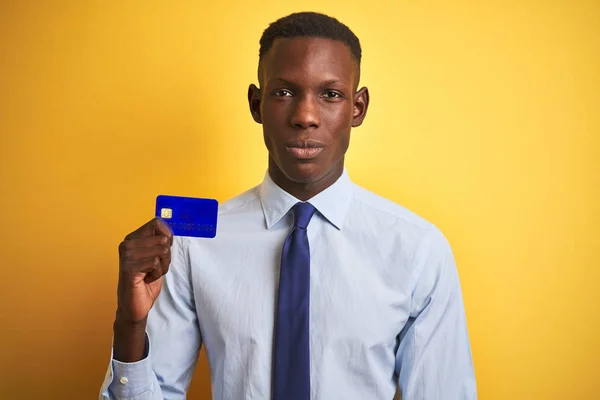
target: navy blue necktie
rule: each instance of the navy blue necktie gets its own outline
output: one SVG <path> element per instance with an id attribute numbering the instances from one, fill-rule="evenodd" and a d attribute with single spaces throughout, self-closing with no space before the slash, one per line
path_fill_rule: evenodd
<path id="1" fill-rule="evenodd" d="M 307 234 L 307 227 L 315 211 L 314 207 L 309 203 L 297 203 L 294 207 L 294 227 L 284 243 L 281 263 L 275 332 L 274 336 L 273 391 L 273 400 L 310 400 L 310 369 L 309 336 L 310 262 L 309 244 Z"/>

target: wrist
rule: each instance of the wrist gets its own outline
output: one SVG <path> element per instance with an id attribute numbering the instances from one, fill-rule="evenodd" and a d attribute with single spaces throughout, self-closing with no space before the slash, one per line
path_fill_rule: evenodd
<path id="1" fill-rule="evenodd" d="M 115 314 L 115 319 L 114 324 L 124 328 L 128 327 L 133 329 L 138 328 L 141 326 L 145 328 L 147 321 L 147 316 L 139 320 L 135 320 L 131 318 L 130 313 L 124 312 L 119 306 Z"/>

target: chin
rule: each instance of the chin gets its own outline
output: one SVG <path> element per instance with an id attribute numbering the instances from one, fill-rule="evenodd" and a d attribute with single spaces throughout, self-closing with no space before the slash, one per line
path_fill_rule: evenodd
<path id="1" fill-rule="evenodd" d="M 290 180 L 297 183 L 304 183 L 308 184 L 313 183 L 319 180 L 324 175 L 322 169 L 317 165 L 313 163 L 298 163 L 294 165 L 289 165 L 282 171 L 286 176 Z"/>
<path id="2" fill-rule="evenodd" d="M 301 162 L 299 163 L 293 163 L 286 165 L 281 170 L 288 180 L 302 184 L 312 184 L 318 182 L 327 176 L 336 169 L 335 166 L 326 166 L 313 162 Z"/>

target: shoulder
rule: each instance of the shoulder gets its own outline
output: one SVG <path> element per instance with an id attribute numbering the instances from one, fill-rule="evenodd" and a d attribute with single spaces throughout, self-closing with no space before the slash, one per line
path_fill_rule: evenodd
<path id="1" fill-rule="evenodd" d="M 425 248 L 432 250 L 447 250 L 449 246 L 447 239 L 436 225 L 413 211 L 395 202 L 355 184 L 351 210 L 356 216 L 360 216 L 360 222 L 367 225 L 383 234 L 392 236 L 401 240 L 404 245 L 408 245 L 414 251 Z"/>
<path id="2" fill-rule="evenodd" d="M 236 213 L 245 209 L 253 204 L 260 199 L 260 184 L 245 191 L 226 201 L 219 205 L 219 215 L 223 216 Z"/>
<path id="3" fill-rule="evenodd" d="M 433 224 L 424 218 L 412 211 L 397 203 L 355 184 L 354 185 L 353 207 L 360 209 L 361 213 L 369 214 L 374 217 L 381 218 L 385 218 L 391 222 L 400 223 L 407 226 L 411 226 L 415 229 L 421 231 L 426 231 L 433 228 Z"/>

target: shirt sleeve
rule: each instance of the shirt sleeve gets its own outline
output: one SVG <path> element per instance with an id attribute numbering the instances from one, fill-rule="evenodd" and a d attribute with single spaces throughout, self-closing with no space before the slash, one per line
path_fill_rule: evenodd
<path id="1" fill-rule="evenodd" d="M 99 396 L 99 400 L 144 400 L 185 399 L 196 364 L 202 341 L 195 306 L 189 259 L 185 239 L 181 237 L 174 237 L 170 269 L 165 276 L 161 292 L 148 316 L 146 331 L 147 346 L 146 357 L 138 362 L 130 363 L 123 363 L 111 358 L 109 365 Z"/>
<path id="2" fill-rule="evenodd" d="M 418 248 L 414 260 L 415 270 L 419 271 L 411 299 L 410 317 L 399 337 L 400 341 L 396 357 L 396 372 L 398 376 L 398 385 L 403 400 L 473 400 L 477 398 L 475 378 L 460 282 L 453 254 L 448 241 L 437 228 L 432 227 Z"/>

